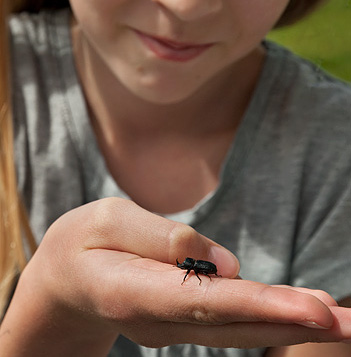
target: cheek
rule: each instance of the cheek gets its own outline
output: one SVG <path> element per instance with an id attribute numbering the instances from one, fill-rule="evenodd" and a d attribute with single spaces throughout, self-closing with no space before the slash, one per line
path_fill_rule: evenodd
<path id="1" fill-rule="evenodd" d="M 115 1 L 111 0 L 70 0 L 72 10 L 75 19 L 79 27 L 82 31 L 81 32 L 88 41 L 96 47 L 105 46 L 104 44 L 116 36 L 116 21 L 115 10 L 118 3 L 122 3 L 126 0 Z"/>
<path id="2" fill-rule="evenodd" d="M 290 0 L 252 0 L 250 1 L 233 1 L 230 3 L 231 8 L 232 20 L 233 27 L 240 27 L 242 34 L 246 34 L 249 36 L 264 37 L 272 28 L 278 20 L 286 8 Z"/>
<path id="3" fill-rule="evenodd" d="M 113 27 L 116 22 L 117 16 L 124 4 L 128 2 L 128 0 L 70 0 L 71 7 L 75 17 L 78 23 L 84 28 L 91 32 L 104 29 L 107 31 Z"/>
<path id="4" fill-rule="evenodd" d="M 93 10 L 98 13 L 109 13 L 122 4 L 128 2 L 128 0 L 69 0 L 71 7 L 77 11 L 79 13 L 85 9 L 89 9 Z"/>
<path id="5" fill-rule="evenodd" d="M 267 0 L 263 1 L 258 1 L 258 5 L 254 9 L 253 15 L 257 25 L 260 30 L 266 32 L 270 30 L 275 24 L 279 19 L 285 10 L 290 1 L 291 0 Z"/>

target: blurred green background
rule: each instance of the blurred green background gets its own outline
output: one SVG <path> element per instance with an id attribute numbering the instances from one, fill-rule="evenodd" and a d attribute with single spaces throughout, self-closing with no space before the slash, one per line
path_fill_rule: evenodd
<path id="1" fill-rule="evenodd" d="M 295 25 L 276 30 L 270 33 L 268 38 L 274 41 L 282 44 L 299 55 L 312 61 L 330 73 L 337 77 L 345 80 L 351 83 L 351 0 L 330 0 L 325 3 L 315 12 Z"/>

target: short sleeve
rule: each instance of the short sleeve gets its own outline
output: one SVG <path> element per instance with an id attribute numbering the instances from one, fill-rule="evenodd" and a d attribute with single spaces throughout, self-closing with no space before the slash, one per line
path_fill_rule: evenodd
<path id="1" fill-rule="evenodd" d="M 340 96 L 334 98 L 330 96 L 321 112 L 320 119 L 315 121 L 313 135 L 309 145 L 303 172 L 297 221 L 295 249 L 292 261 L 291 276 L 291 284 L 306 287 L 325 290 L 338 300 L 351 295 L 351 121 L 350 98 L 346 98 L 344 93 Z"/>

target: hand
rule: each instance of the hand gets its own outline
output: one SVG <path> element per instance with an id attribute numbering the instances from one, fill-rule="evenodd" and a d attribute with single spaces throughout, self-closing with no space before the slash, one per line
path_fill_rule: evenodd
<path id="1" fill-rule="evenodd" d="M 310 341 L 337 341 L 351 337 L 351 314 L 348 310 L 337 307 L 335 301 L 326 293 L 313 290 L 284 287 L 274 287 L 259 283 L 235 279 L 239 272 L 239 263 L 232 254 L 187 226 L 165 219 L 142 209 L 130 201 L 110 198 L 94 202 L 74 210 L 64 215 L 51 226 L 37 252 L 24 271 L 9 311 L 1 328 L 0 341 L 0 355 L 14 355 L 18 348 L 23 348 L 35 355 L 45 354 L 74 355 L 83 351 L 85 356 L 105 354 L 119 333 L 142 345 L 154 347 L 180 343 L 192 343 L 216 347 L 257 347 L 292 344 Z M 185 272 L 175 267 L 176 257 L 180 260 L 188 256 L 214 262 L 223 278 L 203 279 L 202 285 L 198 286 L 198 279 L 191 274 L 182 286 L 181 283 Z"/>

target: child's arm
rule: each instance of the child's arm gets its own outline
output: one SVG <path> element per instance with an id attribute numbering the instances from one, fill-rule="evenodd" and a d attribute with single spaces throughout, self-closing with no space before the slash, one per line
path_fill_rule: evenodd
<path id="1" fill-rule="evenodd" d="M 239 269 L 238 261 L 227 251 L 187 226 L 170 221 L 142 209 L 130 201 L 110 198 L 88 204 L 65 214 L 51 226 L 34 256 L 22 274 L 12 302 L 0 328 L 0 356 L 98 356 L 105 355 L 119 333 L 142 345 L 154 347 L 183 343 L 191 343 L 217 347 L 256 347 L 300 343 L 308 341 L 337 341 L 351 337 L 351 311 L 334 306 L 336 302 L 326 294 L 320 297 L 320 293 L 310 290 L 303 293 L 287 287 L 272 287 L 264 284 L 231 278 L 237 276 Z M 216 264 L 223 278 L 202 279 L 202 286 L 192 273 L 182 286 L 184 272 L 175 266 L 176 258 L 181 260 L 188 256 L 210 261 Z M 334 319 L 340 323 L 340 329 L 323 329 L 302 327 L 308 320 L 321 326 L 330 327 Z"/>

